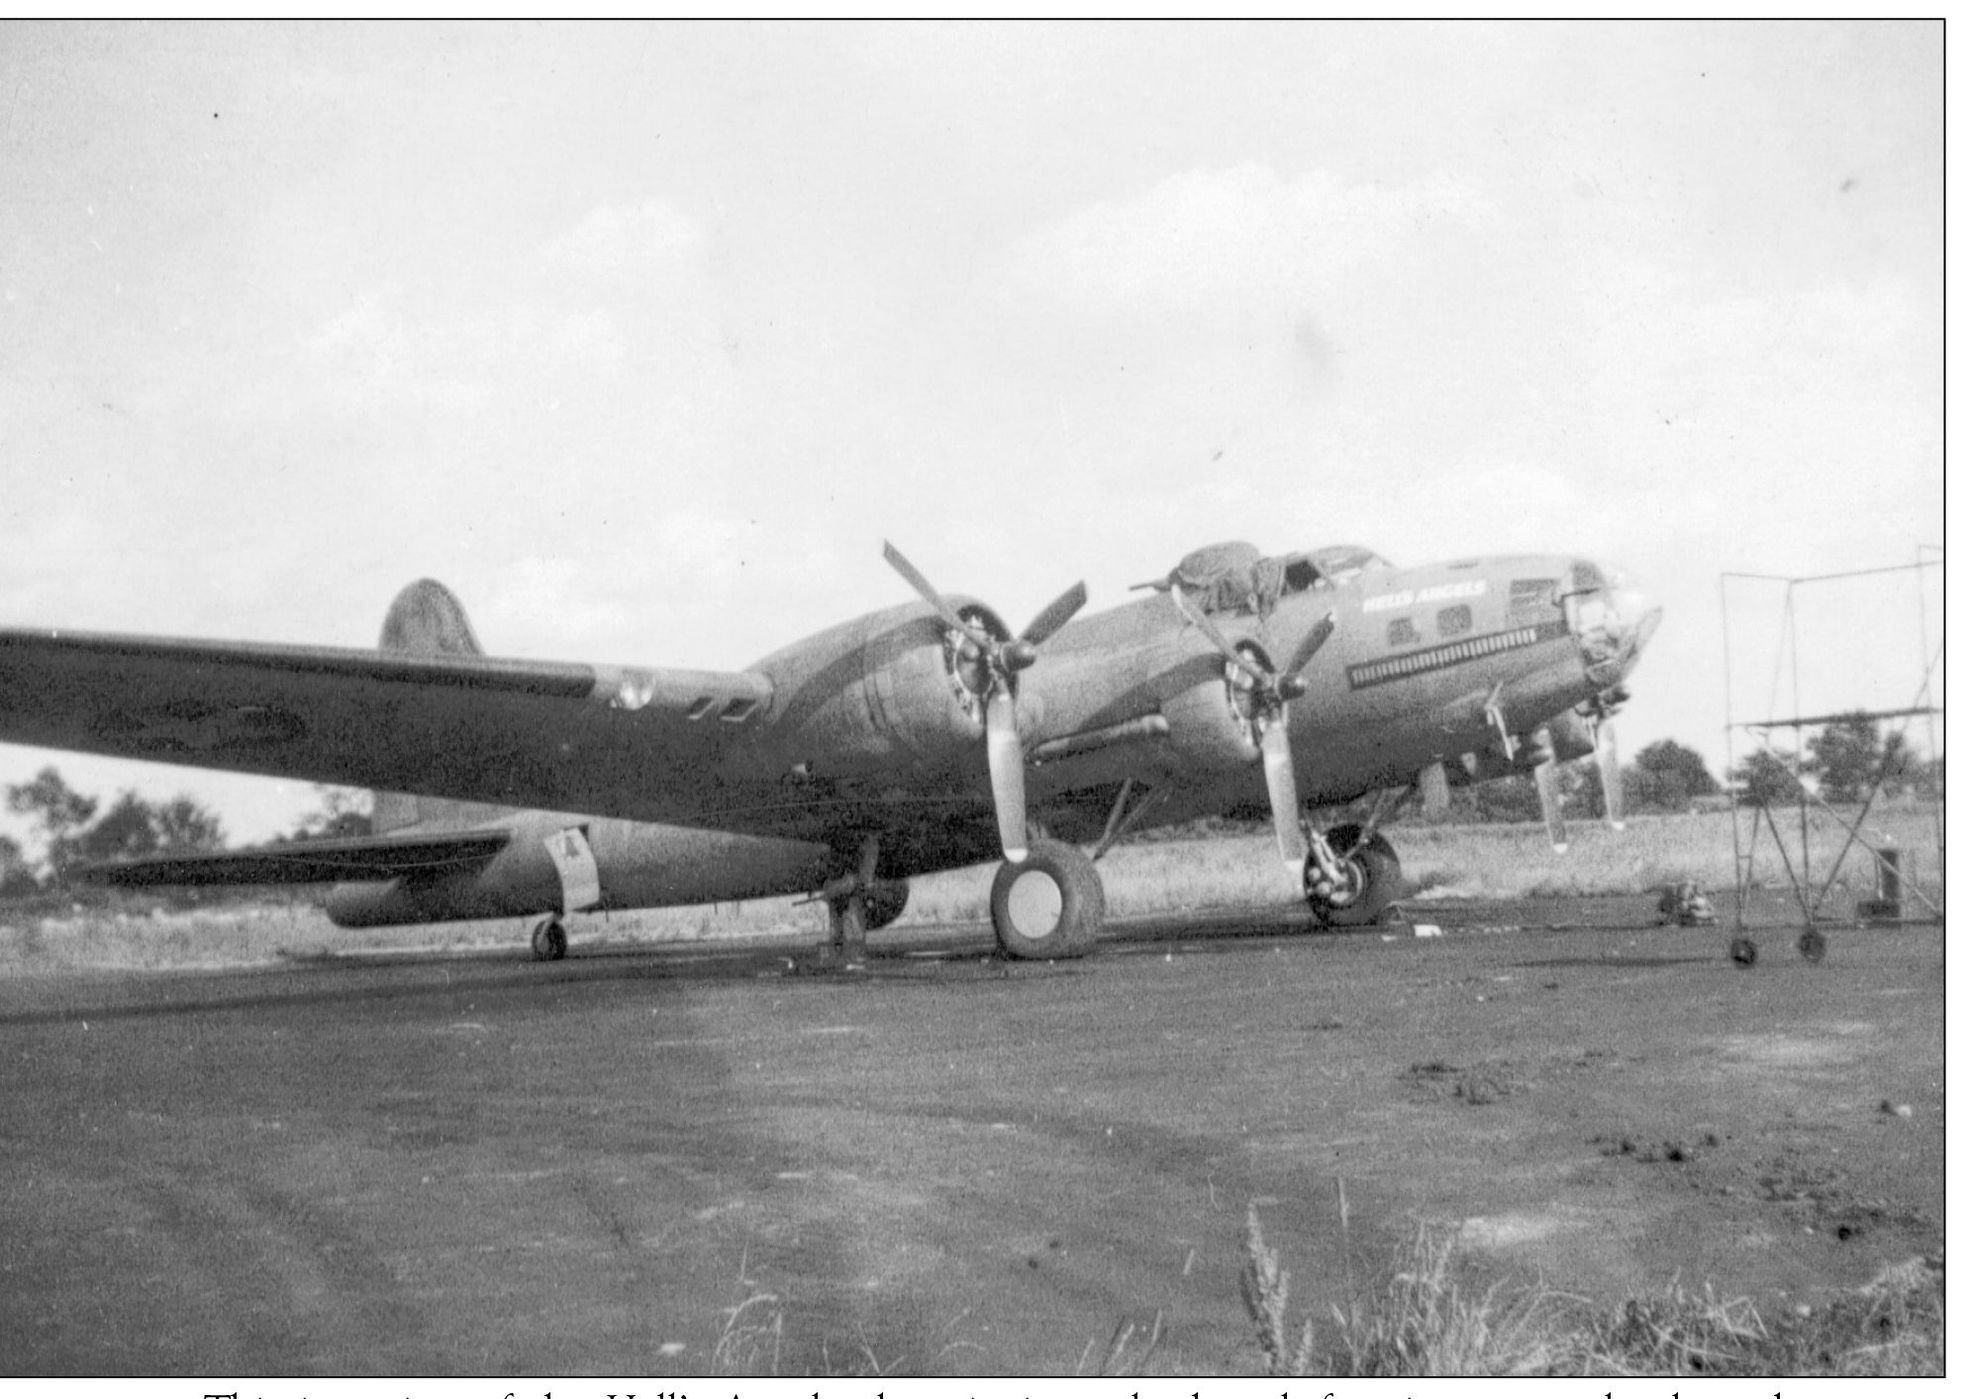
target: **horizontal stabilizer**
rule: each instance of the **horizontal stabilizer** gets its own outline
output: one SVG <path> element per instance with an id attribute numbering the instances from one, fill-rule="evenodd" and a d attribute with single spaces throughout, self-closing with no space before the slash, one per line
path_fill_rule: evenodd
<path id="1" fill-rule="evenodd" d="M 121 887 L 181 885 L 273 885 L 385 880 L 408 876 L 434 876 L 484 864 L 512 839 L 509 829 L 356 837 L 292 843 L 209 854 L 158 855 L 91 865 L 80 872 L 88 882 Z"/>

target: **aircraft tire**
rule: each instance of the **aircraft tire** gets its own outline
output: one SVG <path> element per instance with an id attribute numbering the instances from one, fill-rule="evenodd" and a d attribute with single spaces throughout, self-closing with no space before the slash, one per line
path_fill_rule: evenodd
<path id="1" fill-rule="evenodd" d="M 538 961 L 555 961 L 565 957 L 567 950 L 567 937 L 565 929 L 558 918 L 549 916 L 536 923 L 532 932 L 531 943 L 534 959 Z"/>
<path id="2" fill-rule="evenodd" d="M 910 890 L 908 880 L 877 880 L 865 895 L 866 929 L 872 931 L 884 928 L 895 922 L 902 914 L 908 901 Z"/>
<path id="3" fill-rule="evenodd" d="M 1105 918 L 1105 895 L 1101 878 L 1090 859 L 1075 847 L 1050 840 L 1035 840 L 1024 862 L 1003 862 L 994 878 L 990 900 L 991 916 L 1000 949 L 1011 960 L 1045 960 L 1078 957 L 1090 952 Z"/>
<path id="4" fill-rule="evenodd" d="M 1401 866 L 1393 846 L 1378 832 L 1347 859 L 1355 885 L 1354 895 L 1344 904 L 1314 894 L 1309 880 L 1308 902 L 1319 927 L 1359 927 L 1376 925 L 1401 892 Z M 1360 838 L 1360 827 L 1347 823 L 1326 832 L 1331 846 L 1341 849 L 1353 847 Z"/>

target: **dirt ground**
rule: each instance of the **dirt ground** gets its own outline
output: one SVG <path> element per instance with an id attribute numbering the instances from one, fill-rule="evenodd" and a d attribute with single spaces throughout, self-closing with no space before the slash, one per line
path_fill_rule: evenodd
<path id="1" fill-rule="evenodd" d="M 0 1374 L 1070 1373 L 1092 1366 L 1120 1323 L 1164 1320 L 1152 1371 L 1249 1374 L 1261 1365 L 1237 1287 L 1249 1204 L 1293 1273 L 1295 1305 L 1319 1316 L 1381 1278 L 1420 1224 L 1456 1230 L 1471 1285 L 1513 1276 L 1602 1303 L 1680 1283 L 1780 1308 L 1863 1283 L 1885 1265 L 1944 1250 L 1943 934 L 1936 927 L 1834 932 L 1825 962 L 1809 965 L 1775 929 L 1753 968 L 1731 963 L 1721 932 L 1650 928 L 1646 899 L 1420 908 L 1443 932 L 1307 936 L 1287 911 L 1131 922 L 1082 963 L 1003 965 L 982 928 L 877 934 L 863 974 L 811 975 L 788 944 L 722 951 L 581 946 L 559 965 L 508 957 L 335 959 L 232 974 L 20 978 L 0 984 Z"/>

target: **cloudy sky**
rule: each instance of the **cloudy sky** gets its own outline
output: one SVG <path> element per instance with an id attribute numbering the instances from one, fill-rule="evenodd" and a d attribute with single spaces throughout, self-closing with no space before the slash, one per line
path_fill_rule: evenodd
<path id="1" fill-rule="evenodd" d="M 1669 735 L 1722 759 L 1726 715 L 1719 573 L 1810 574 L 1908 563 L 1943 538 L 1943 49 L 1939 24 L 430 27 L 11 25 L 0 29 L 0 623 L 369 646 L 394 591 L 422 574 L 453 585 L 495 653 L 737 668 L 805 632 L 906 596 L 879 550 L 892 537 L 935 579 L 1024 618 L 1078 576 L 1103 606 L 1201 542 L 1247 537 L 1269 551 L 1357 541 L 1402 562 L 1509 549 L 1571 549 L 1615 562 L 1667 605 L 1623 732 L 1627 749 Z M 1809 632 L 1841 665 L 1806 669 L 1806 704 L 1909 704 L 1925 660 L 1913 575 L 1802 598 Z M 0 784 L 54 761 L 87 792 L 189 790 L 220 807 L 236 840 L 268 835 L 312 802 L 308 787 L 0 748 Z M 1770 685 L 1777 590 L 1746 590 L 1739 697 Z"/>

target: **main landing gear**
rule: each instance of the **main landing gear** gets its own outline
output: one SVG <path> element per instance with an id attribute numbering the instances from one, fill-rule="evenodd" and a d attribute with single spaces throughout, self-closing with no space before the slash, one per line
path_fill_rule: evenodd
<path id="1" fill-rule="evenodd" d="M 1000 948 L 1007 958 L 1024 960 L 1080 957 L 1091 950 L 1106 914 L 1103 884 L 1092 860 L 1075 847 L 1047 839 L 1032 840 L 1026 860 L 1003 863 L 994 878 L 990 899 L 991 918 Z"/>
<path id="2" fill-rule="evenodd" d="M 1398 897 L 1401 881 L 1400 863 L 1392 846 L 1379 832 L 1365 835 L 1360 825 L 1343 824 L 1324 833 L 1311 833 L 1304 871 L 1304 892 L 1317 924 L 1324 927 L 1361 927 L 1375 924 Z"/>
<path id="3" fill-rule="evenodd" d="M 568 943 L 566 931 L 558 916 L 551 914 L 539 920 L 532 929 L 531 945 L 534 958 L 538 961 L 553 961 L 562 959 L 566 955 Z"/>
<path id="4" fill-rule="evenodd" d="M 829 936 L 821 951 L 823 969 L 860 970 L 865 959 L 866 935 L 871 928 L 884 926 L 901 913 L 908 886 L 900 899 L 886 892 L 895 885 L 875 878 L 879 854 L 879 840 L 873 835 L 864 838 L 855 868 L 827 882 L 820 893 L 827 906 Z"/>
<path id="5" fill-rule="evenodd" d="M 842 876 L 823 889 L 822 896 L 828 907 L 829 941 L 821 947 L 824 967 L 848 970 L 859 969 L 864 961 L 867 933 L 889 926 L 902 914 L 909 898 L 908 880 L 872 880 L 862 884 L 859 874 Z"/>

